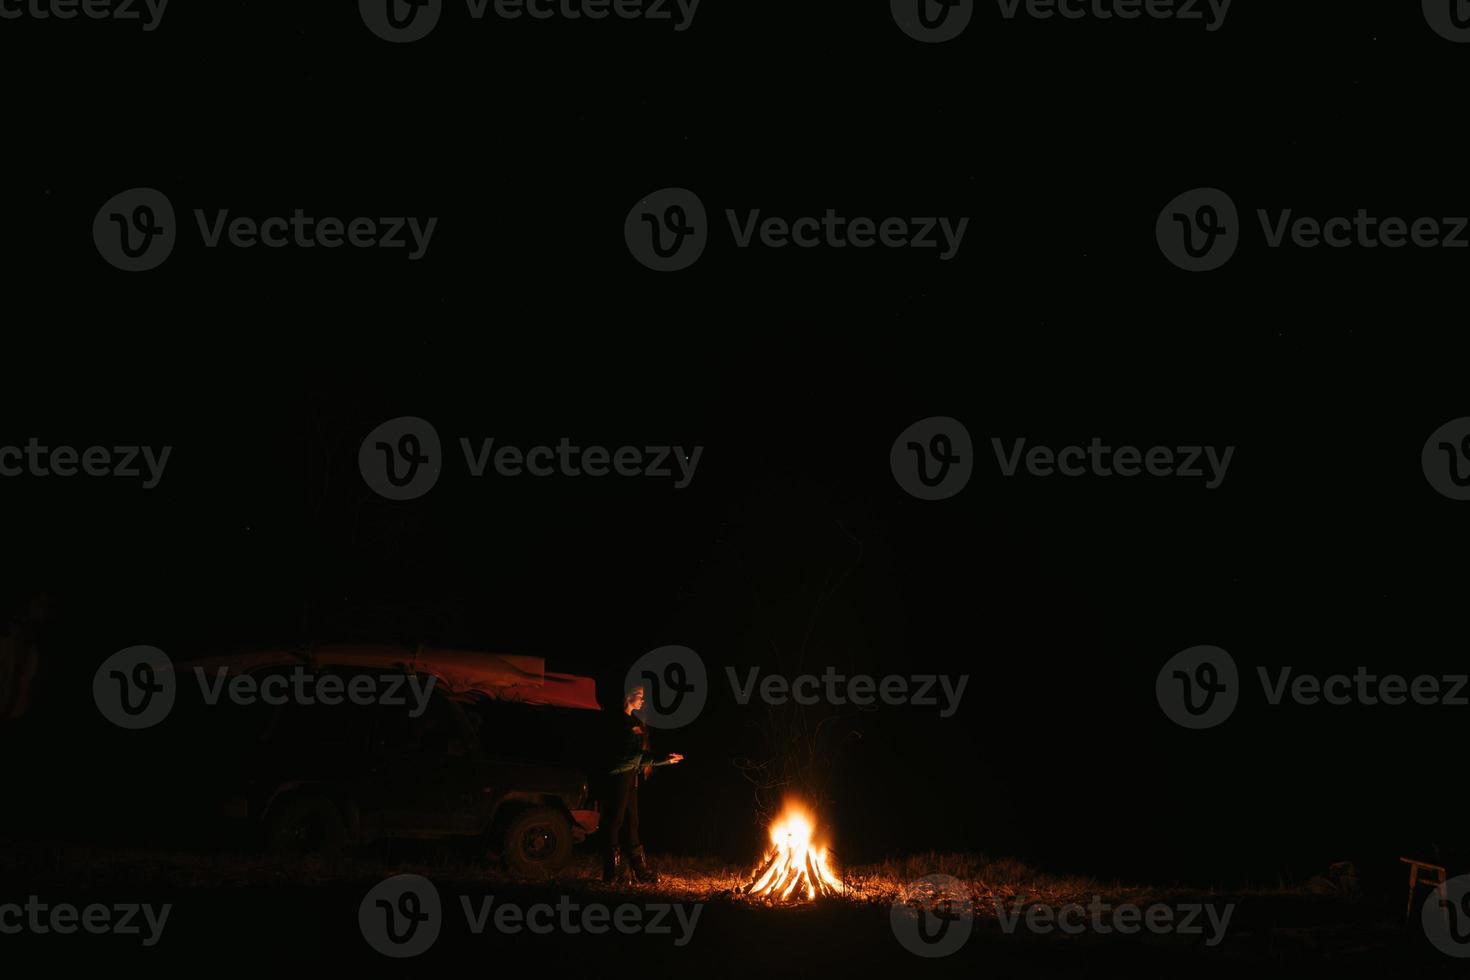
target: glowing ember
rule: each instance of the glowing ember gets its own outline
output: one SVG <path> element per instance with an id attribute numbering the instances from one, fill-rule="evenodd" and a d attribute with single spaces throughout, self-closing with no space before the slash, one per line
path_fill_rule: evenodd
<path id="1" fill-rule="evenodd" d="M 819 895 L 837 894 L 843 885 L 828 865 L 828 850 L 814 842 L 815 823 L 807 811 L 799 805 L 787 803 L 770 828 L 771 845 L 744 891 L 746 895 L 781 902 L 811 901 Z"/>

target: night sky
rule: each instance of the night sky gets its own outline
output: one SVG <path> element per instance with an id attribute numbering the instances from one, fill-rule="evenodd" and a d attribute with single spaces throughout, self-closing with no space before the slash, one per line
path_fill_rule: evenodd
<path id="1" fill-rule="evenodd" d="M 807 662 L 873 673 L 970 675 L 960 711 L 886 707 L 837 722 L 825 806 L 840 857 L 867 860 L 937 849 L 1019 856 L 1041 868 L 1136 880 L 1236 885 L 1313 874 L 1344 858 L 1397 876 L 1396 856 L 1464 833 L 1432 794 L 1452 787 L 1464 708 L 1266 706 L 1255 668 L 1445 674 L 1463 671 L 1466 506 L 1435 494 L 1419 468 L 1424 439 L 1467 410 L 1459 329 L 1463 257 L 1453 250 L 1270 250 L 1255 227 L 1227 268 L 1193 277 L 1164 262 L 1152 233 L 1160 207 L 1188 187 L 1224 187 L 1253 226 L 1256 210 L 1451 216 L 1468 208 L 1454 136 L 1462 53 L 1426 30 L 1420 12 L 1240 6 L 1220 32 L 1168 23 L 1004 23 L 989 9 L 960 41 L 926 47 L 843 3 L 766 13 L 708 0 L 694 29 L 678 35 L 646 24 L 468 25 L 414 45 L 388 46 L 322 4 L 284 16 L 241 2 L 175 9 L 159 31 L 117 38 L 116 24 L 5 22 L 0 73 L 8 76 L 7 307 L 0 443 L 173 446 L 160 486 L 22 476 L 0 480 L 4 597 L 13 610 L 38 588 L 55 596 L 54 651 L 38 681 L 31 778 L 16 826 L 85 834 L 53 816 L 82 773 L 116 775 L 124 746 L 91 709 L 90 674 L 114 650 L 145 642 L 179 655 L 236 645 L 340 641 L 430 642 L 536 655 L 615 687 L 634 658 L 665 643 L 695 648 L 717 678 L 710 708 L 694 727 L 655 738 L 689 760 L 648 785 L 645 834 L 656 849 L 742 858 L 760 846 L 754 797 L 732 760 L 767 748 L 722 679 L 800 643 L 822 581 L 843 577 L 810 632 Z M 158 271 L 124 275 L 101 261 L 88 230 L 102 201 L 139 185 L 163 189 L 181 214 L 438 216 L 432 249 L 417 263 L 391 252 L 205 249 L 194 233 Z M 621 234 L 639 196 L 670 185 L 695 188 L 720 226 L 724 213 L 969 216 L 965 246 L 952 262 L 921 252 L 738 249 L 722 226 L 696 267 L 660 276 L 632 261 Z M 691 485 L 632 479 L 470 479 L 457 455 L 459 437 L 512 443 L 703 446 Z M 1226 481 L 1002 478 L 990 441 L 1237 448 Z M 394 505 L 373 496 L 357 471 L 357 449 L 371 428 L 403 414 L 432 420 L 456 464 L 426 498 Z M 1248 677 L 1247 697 L 1225 727 L 1189 733 L 1159 710 L 1153 680 L 1169 656 L 1200 643 L 1225 647 Z M 976 474 L 956 498 L 926 503 L 902 491 L 888 466 L 891 443 L 910 424 L 938 414 L 961 420 L 974 439 Z"/>

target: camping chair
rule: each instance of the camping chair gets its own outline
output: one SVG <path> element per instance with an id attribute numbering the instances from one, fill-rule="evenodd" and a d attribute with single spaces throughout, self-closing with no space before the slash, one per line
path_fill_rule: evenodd
<path id="1" fill-rule="evenodd" d="M 1440 865 L 1420 861 L 1406 857 L 1400 857 L 1401 862 L 1410 864 L 1408 895 L 1405 914 L 1406 923 L 1413 910 L 1415 888 L 1422 882 L 1433 887 L 1436 894 L 1441 901 L 1441 908 L 1448 922 L 1448 902 L 1445 885 L 1447 878 L 1446 868 Z"/>

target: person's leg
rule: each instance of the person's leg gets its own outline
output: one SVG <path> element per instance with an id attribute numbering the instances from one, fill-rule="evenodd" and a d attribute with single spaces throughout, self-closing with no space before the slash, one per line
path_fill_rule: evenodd
<path id="1" fill-rule="evenodd" d="M 627 830 L 627 843 L 630 850 L 640 849 L 638 800 L 639 794 L 636 779 L 630 779 L 626 793 L 626 809 L 625 818 Z M 636 772 L 630 775 L 636 776 Z"/>
<path id="2" fill-rule="evenodd" d="M 629 850 L 628 863 L 638 880 L 648 882 L 657 882 L 658 876 L 648 863 L 645 850 L 639 837 L 638 820 L 638 790 L 635 784 L 629 797 L 627 820 L 629 832 Z"/>
<path id="3" fill-rule="evenodd" d="M 625 872 L 619 841 L 631 795 L 631 774 L 616 774 L 606 780 L 604 827 L 604 881 L 610 881 L 620 878 Z"/>
<path id="4" fill-rule="evenodd" d="M 620 843 L 619 838 L 625 819 L 629 795 L 628 785 L 623 774 L 608 776 L 604 785 L 604 797 L 605 803 L 604 826 L 609 844 L 615 846 Z"/>

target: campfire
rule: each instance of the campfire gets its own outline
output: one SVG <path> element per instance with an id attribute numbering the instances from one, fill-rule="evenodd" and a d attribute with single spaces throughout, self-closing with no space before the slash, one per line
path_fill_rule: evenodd
<path id="1" fill-rule="evenodd" d="M 843 885 L 828 864 L 828 849 L 817 842 L 815 835 L 815 822 L 807 810 L 798 804 L 787 802 L 770 827 L 771 846 L 742 892 L 746 896 L 784 903 L 812 901 L 820 895 L 832 895 L 841 892 Z"/>

